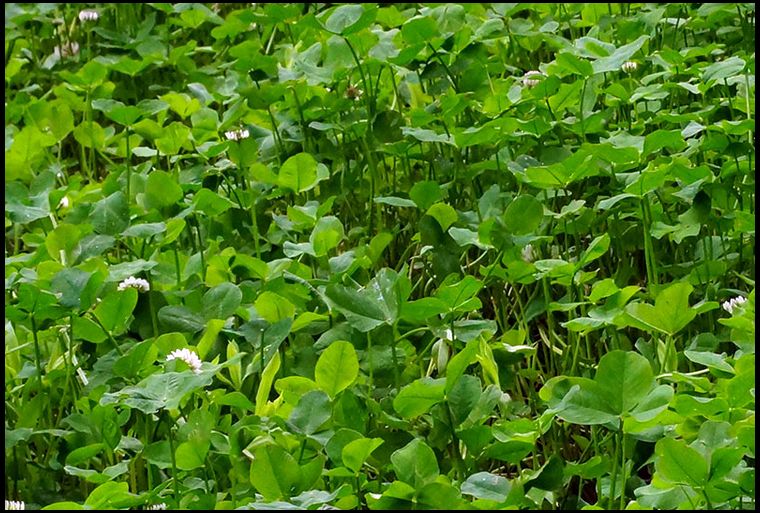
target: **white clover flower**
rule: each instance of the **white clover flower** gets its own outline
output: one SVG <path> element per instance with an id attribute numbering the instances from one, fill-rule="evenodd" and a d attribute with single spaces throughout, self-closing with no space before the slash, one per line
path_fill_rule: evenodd
<path id="1" fill-rule="evenodd" d="M 141 278 L 135 278 L 134 276 L 130 276 L 118 285 L 118 290 L 122 291 L 130 287 L 138 289 L 139 292 L 147 292 L 150 290 L 150 286 L 148 282 Z"/>
<path id="2" fill-rule="evenodd" d="M 541 80 L 545 76 L 542 72 L 533 70 L 534 71 L 529 71 L 523 76 L 522 81 L 523 86 L 531 88 L 539 84 Z"/>
<path id="3" fill-rule="evenodd" d="M 148 510 L 164 510 L 168 509 L 166 503 L 159 503 L 157 504 L 151 505 L 146 508 Z"/>
<path id="4" fill-rule="evenodd" d="M 733 310 L 737 307 L 743 305 L 748 300 L 742 296 L 738 296 L 727 301 L 722 304 L 723 309 L 727 311 L 729 314 L 733 314 Z"/>
<path id="5" fill-rule="evenodd" d="M 92 10 L 86 9 L 81 11 L 80 11 L 78 16 L 81 22 L 90 21 L 97 21 L 99 17 L 99 12 Z"/>
<path id="6" fill-rule="evenodd" d="M 432 355 L 435 359 L 435 365 L 438 371 L 439 375 L 444 372 L 448 363 L 450 353 L 448 344 L 442 339 L 438 339 L 434 344 L 432 348 Z"/>
<path id="7" fill-rule="evenodd" d="M 532 245 L 531 244 L 527 244 L 521 251 L 521 257 L 525 262 L 530 263 L 534 261 L 535 257 L 535 256 Z"/>
<path id="8" fill-rule="evenodd" d="M 623 63 L 621 67 L 622 71 L 626 72 L 627 73 L 631 73 L 637 70 L 638 66 L 637 62 L 631 61 L 627 61 Z"/>
<path id="9" fill-rule="evenodd" d="M 58 205 L 59 208 L 68 208 L 70 204 L 70 202 L 67 196 L 63 196 L 65 197 L 62 197 Z"/>
<path id="10" fill-rule="evenodd" d="M 70 43 L 63 46 L 64 47 L 56 46 L 54 49 L 54 55 L 59 58 L 77 55 L 79 53 L 80 45 L 76 42 L 70 42 Z"/>
<path id="11" fill-rule="evenodd" d="M 5 500 L 5 510 L 25 510 L 25 502 L 23 501 L 13 501 Z"/>
<path id="12" fill-rule="evenodd" d="M 228 140 L 232 140 L 236 141 L 248 138 L 250 134 L 247 129 L 242 129 L 238 130 L 234 130 L 225 132 L 225 136 Z"/>
<path id="13" fill-rule="evenodd" d="M 196 374 L 201 373 L 201 360 L 195 352 L 185 348 L 182 349 L 174 350 L 166 358 L 167 362 L 173 360 L 178 359 L 184 361 L 187 365 L 191 367 Z"/>

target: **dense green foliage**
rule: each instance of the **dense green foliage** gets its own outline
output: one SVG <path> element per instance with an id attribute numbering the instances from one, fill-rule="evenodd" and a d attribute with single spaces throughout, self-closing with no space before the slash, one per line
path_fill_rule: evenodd
<path id="1" fill-rule="evenodd" d="M 162 504 L 179 509 L 341 508 L 402 509 L 754 509 L 755 444 L 754 4 L 345 4 L 97 4 L 90 20 L 77 4 L 6 4 L 5 55 L 5 362 L 6 498 L 49 509 L 131 508 Z"/>

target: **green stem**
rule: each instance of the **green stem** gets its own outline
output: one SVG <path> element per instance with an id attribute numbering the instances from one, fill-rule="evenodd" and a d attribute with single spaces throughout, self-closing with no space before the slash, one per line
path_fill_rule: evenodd
<path id="1" fill-rule="evenodd" d="M 178 474 L 176 463 L 175 449 L 174 445 L 173 422 L 167 411 L 164 411 L 165 417 L 169 418 L 169 426 L 168 433 L 169 439 L 172 470 L 172 474 L 175 499 L 175 503 L 178 507 L 180 500 Z"/>
<path id="2" fill-rule="evenodd" d="M 256 196 L 252 181 L 249 183 L 250 205 L 250 211 L 252 228 L 252 232 L 255 252 L 258 259 L 261 259 L 261 253 L 259 243 L 259 234 L 257 221 L 256 206 Z"/>
<path id="3" fill-rule="evenodd" d="M 93 312 L 89 312 L 91 317 L 106 334 L 108 339 L 113 345 L 119 355 L 123 356 L 124 354 L 116 341 L 113 337 L 109 330 L 106 329 L 98 318 Z"/>
<path id="4" fill-rule="evenodd" d="M 159 334 L 157 314 L 153 297 L 153 285 L 151 282 L 150 287 L 151 290 L 147 291 L 150 312 L 151 316 L 151 320 L 154 338 L 158 338 Z"/>
<path id="5" fill-rule="evenodd" d="M 464 462 L 459 447 L 459 440 L 456 435 L 455 427 L 450 407 L 447 401 L 445 408 L 449 423 L 452 439 L 452 444 L 451 444 L 454 455 L 454 462 L 456 470 L 456 477 L 460 482 L 466 474 L 466 470 L 464 467 Z"/>
<path id="6" fill-rule="evenodd" d="M 367 360 L 369 368 L 369 394 L 374 388 L 374 383 L 373 376 L 374 372 L 373 365 L 373 359 L 371 353 L 371 346 L 372 348 L 371 340 L 371 336 L 369 330 L 367 333 Z"/>
<path id="7" fill-rule="evenodd" d="M 43 388 L 42 378 L 41 355 L 39 347 L 38 332 L 34 315 L 30 316 L 33 338 L 35 354 L 35 363 L 37 371 L 38 380 L 40 388 L 40 393 L 42 393 L 42 386 Z"/>
<path id="8" fill-rule="evenodd" d="M 625 509 L 625 484 L 627 480 L 626 463 L 626 454 L 625 435 L 621 430 L 621 454 L 622 452 L 621 461 L 622 481 L 621 496 L 619 506 L 620 511 Z"/>
<path id="9" fill-rule="evenodd" d="M 174 256 L 175 266 L 177 281 L 177 285 L 178 289 L 181 288 L 181 274 L 179 258 L 178 247 L 178 243 L 175 241 L 173 245 L 173 250 Z"/>
<path id="10" fill-rule="evenodd" d="M 367 81 L 363 68 L 356 52 L 347 37 L 344 36 L 343 38 L 347 45 L 357 66 L 365 92 L 365 101 L 367 105 L 369 123 L 368 130 L 371 125 L 371 121 L 373 116 L 373 112 L 371 99 L 374 95 L 370 89 L 370 85 Z"/>
<path id="11" fill-rule="evenodd" d="M 399 376 L 397 354 L 396 346 L 399 335 L 397 327 L 394 323 L 393 330 L 392 352 L 392 356 L 394 379 L 394 384 L 397 390 L 399 387 Z"/>
<path id="12" fill-rule="evenodd" d="M 618 464 L 619 444 L 615 436 L 612 441 L 614 448 L 614 452 L 612 461 L 611 482 L 610 480 L 609 494 L 608 507 L 612 508 L 614 504 L 616 483 L 618 471 Z"/>
<path id="13" fill-rule="evenodd" d="M 126 178 L 127 176 L 126 185 L 126 192 L 128 204 L 131 203 L 131 158 L 129 126 L 125 127 L 126 135 Z"/>

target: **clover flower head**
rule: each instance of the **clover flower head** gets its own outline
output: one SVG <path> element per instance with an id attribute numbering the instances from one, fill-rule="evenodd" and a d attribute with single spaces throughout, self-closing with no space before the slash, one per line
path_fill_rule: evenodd
<path id="1" fill-rule="evenodd" d="M 532 245 L 531 244 L 527 244 L 521 251 L 521 256 L 522 260 L 529 263 L 534 261 L 535 257 L 535 256 Z"/>
<path id="2" fill-rule="evenodd" d="M 78 16 L 81 22 L 90 21 L 97 21 L 99 17 L 99 12 L 92 10 L 86 9 L 81 11 L 80 11 Z"/>
<path id="3" fill-rule="evenodd" d="M 150 290 L 150 286 L 148 282 L 141 278 L 135 278 L 134 276 L 130 276 L 118 285 L 118 290 L 122 291 L 130 287 L 138 289 L 139 292 L 146 292 Z"/>
<path id="4" fill-rule="evenodd" d="M 70 42 L 62 47 L 57 45 L 54 49 L 54 55 L 60 58 L 63 57 L 67 57 L 76 55 L 79 53 L 80 45 L 76 42 Z"/>
<path id="5" fill-rule="evenodd" d="M 542 72 L 533 70 L 525 73 L 522 79 L 523 86 L 531 88 L 534 87 L 540 83 L 541 77 L 546 76 Z"/>
<path id="6" fill-rule="evenodd" d="M 191 367 L 193 371 L 197 374 L 201 372 L 201 360 L 195 352 L 185 348 L 172 351 L 166 358 L 167 362 L 173 360 L 178 359 L 184 361 L 187 365 Z"/>
<path id="7" fill-rule="evenodd" d="M 25 502 L 23 501 L 13 501 L 5 500 L 5 510 L 25 510 Z"/>
<path id="8" fill-rule="evenodd" d="M 346 97 L 355 101 L 359 101 L 363 94 L 363 90 L 353 85 L 349 85 L 346 90 Z"/>
<path id="9" fill-rule="evenodd" d="M 236 141 L 248 138 L 250 134 L 247 129 L 242 129 L 238 130 L 233 130 L 225 132 L 225 136 L 228 140 L 232 140 Z"/>
<path id="10" fill-rule="evenodd" d="M 638 66 L 637 62 L 631 61 L 625 61 L 621 66 L 622 71 L 626 72 L 627 73 L 631 73 L 637 70 Z"/>
<path id="11" fill-rule="evenodd" d="M 157 503 L 159 504 L 154 504 L 147 507 L 146 509 L 149 510 L 164 510 L 168 509 L 166 503 Z"/>
<path id="12" fill-rule="evenodd" d="M 738 296 L 735 298 L 733 298 L 723 303 L 722 304 L 723 309 L 727 311 L 729 314 L 733 314 L 734 308 L 738 307 L 746 303 L 747 299 L 742 296 Z"/>

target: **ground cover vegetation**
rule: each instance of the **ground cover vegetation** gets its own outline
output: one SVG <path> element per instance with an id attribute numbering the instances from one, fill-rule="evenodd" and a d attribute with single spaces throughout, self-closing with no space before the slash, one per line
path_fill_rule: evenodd
<path id="1" fill-rule="evenodd" d="M 755 442 L 754 4 L 47 4 L 5 5 L 5 508 L 287 509 L 754 509 Z"/>

